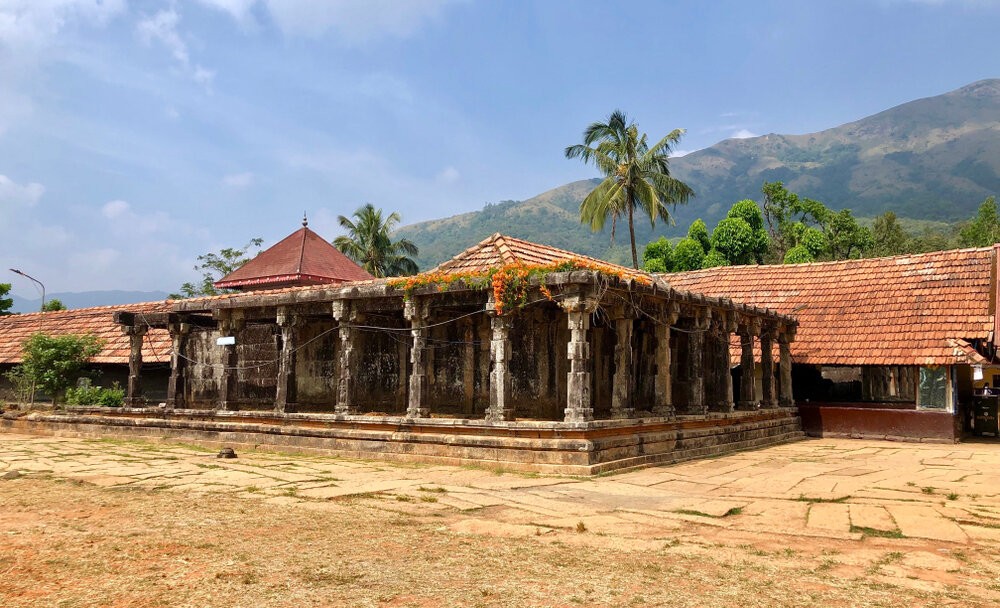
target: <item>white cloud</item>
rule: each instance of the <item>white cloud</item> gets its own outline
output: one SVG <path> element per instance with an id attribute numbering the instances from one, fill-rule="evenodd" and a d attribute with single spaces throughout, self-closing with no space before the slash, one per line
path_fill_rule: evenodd
<path id="1" fill-rule="evenodd" d="M 737 139 L 744 139 L 749 138 L 758 137 L 759 135 L 745 128 L 741 128 L 733 132 L 730 136 L 730 138 Z"/>
<path id="2" fill-rule="evenodd" d="M 126 201 L 120 200 L 114 200 L 104 204 L 101 210 L 103 216 L 109 219 L 115 219 L 130 211 L 130 206 Z"/>
<path id="3" fill-rule="evenodd" d="M 215 72 L 200 65 L 192 63 L 186 42 L 182 38 L 178 30 L 180 16 L 175 9 L 162 10 L 151 17 L 147 17 L 139 21 L 136 27 L 136 32 L 140 40 L 148 46 L 158 43 L 164 46 L 184 72 L 199 84 L 208 87 L 214 78 Z"/>
<path id="4" fill-rule="evenodd" d="M 265 7 L 273 20 L 286 35 L 300 35 L 318 37 L 332 30 L 346 44 L 355 46 L 386 37 L 404 38 L 413 34 L 426 24 L 438 20 L 446 7 L 461 0 L 220 0 L 198 0 L 203 4 L 228 13 L 241 24 L 253 23 L 253 8 L 259 5 Z"/>
<path id="5" fill-rule="evenodd" d="M 125 0 L 3 0 L 0 4 L 0 45 L 14 49 L 29 50 L 38 49 L 47 45 L 52 38 L 71 23 L 78 22 L 93 25 L 103 25 L 126 8 Z"/>
<path id="6" fill-rule="evenodd" d="M 461 176 L 459 171 L 454 166 L 449 166 L 444 169 L 436 176 L 436 180 L 442 183 L 449 184 L 457 182 Z"/>
<path id="7" fill-rule="evenodd" d="M 22 185 L 15 182 L 6 176 L 0 173 L 0 204 L 6 205 L 29 206 L 35 205 L 45 192 L 45 188 L 41 183 L 32 182 Z"/>
<path id="8" fill-rule="evenodd" d="M 242 189 L 252 185 L 254 178 L 254 174 L 251 172 L 244 172 L 242 173 L 232 174 L 224 176 L 222 180 L 223 185 L 232 188 Z"/>

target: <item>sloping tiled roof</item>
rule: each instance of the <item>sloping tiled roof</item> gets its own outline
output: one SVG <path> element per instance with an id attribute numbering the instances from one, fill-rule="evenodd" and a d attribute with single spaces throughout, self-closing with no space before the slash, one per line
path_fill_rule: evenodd
<path id="1" fill-rule="evenodd" d="M 113 312 L 126 311 L 138 313 L 162 313 L 171 311 L 172 303 L 165 301 L 134 304 L 75 309 L 60 311 L 0 316 L 0 364 L 12 364 L 21 363 L 21 344 L 34 333 L 41 332 L 52 335 L 92 333 L 105 341 L 102 351 L 91 360 L 95 363 L 127 364 L 130 353 L 130 338 L 123 334 L 121 327 L 113 321 Z M 171 343 L 168 332 L 162 329 L 149 329 L 143 340 L 143 359 L 145 363 L 161 363 L 170 361 Z"/>
<path id="2" fill-rule="evenodd" d="M 510 264 L 520 264 L 531 266 L 554 264 L 575 260 L 584 262 L 591 266 L 604 269 L 627 278 L 637 276 L 650 277 L 646 273 L 580 254 L 496 233 L 477 244 L 467 249 L 451 259 L 441 264 L 430 272 L 442 272 L 450 274 L 486 272 L 490 269 Z"/>
<path id="3" fill-rule="evenodd" d="M 213 284 L 218 288 L 225 289 L 250 287 L 262 289 L 292 285 L 335 284 L 351 281 L 372 279 L 371 275 L 317 234 L 305 226 L 261 253 L 238 269 Z"/>
<path id="4" fill-rule="evenodd" d="M 994 327 L 996 253 L 992 247 L 858 260 L 790 265 L 724 267 L 662 275 L 673 287 L 715 296 L 723 296 L 758 307 L 764 307 L 797 317 L 800 323 L 792 351 L 795 362 L 831 365 L 933 365 L 983 362 L 965 342 L 974 339 L 991 340 Z"/>

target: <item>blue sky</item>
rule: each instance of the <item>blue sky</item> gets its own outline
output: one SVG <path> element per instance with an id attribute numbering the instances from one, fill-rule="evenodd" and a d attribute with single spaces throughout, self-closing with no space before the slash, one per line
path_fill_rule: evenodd
<path id="1" fill-rule="evenodd" d="M 687 129 L 680 152 L 696 150 L 726 138 L 823 130 L 913 99 L 942 93 L 980 79 L 1000 76 L 996 36 L 1000 3 L 988 0 L 914 0 L 746 2 L 602 2 L 435 0 L 0 0 L 0 282 L 13 282 L 16 294 L 34 298 L 33 285 L 5 270 L 17 267 L 43 280 L 50 292 L 101 289 L 173 290 L 193 278 L 196 255 L 261 237 L 270 245 L 297 228 L 304 210 L 312 227 L 331 240 L 337 234 L 336 218 L 367 202 L 400 212 L 407 223 L 474 210 L 488 202 L 526 198 L 571 181 L 595 176 L 593 169 L 562 157 L 565 146 L 578 142 L 586 125 L 621 107 L 654 139 L 676 127 Z"/>

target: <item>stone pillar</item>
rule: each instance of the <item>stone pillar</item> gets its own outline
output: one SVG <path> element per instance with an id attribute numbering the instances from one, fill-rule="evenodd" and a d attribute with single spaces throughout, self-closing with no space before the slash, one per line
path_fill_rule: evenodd
<path id="1" fill-rule="evenodd" d="M 511 400 L 511 379 L 509 365 L 511 354 L 511 343 L 509 337 L 512 321 L 509 316 L 497 316 L 494 312 L 490 318 L 491 329 L 490 356 L 491 365 L 490 378 L 490 394 L 489 407 L 486 414 L 487 421 L 498 421 L 513 420 L 515 413 L 513 404 Z"/>
<path id="2" fill-rule="evenodd" d="M 335 414 L 353 414 L 357 412 L 357 405 L 354 400 L 355 395 L 353 375 L 356 371 L 355 367 L 357 356 L 355 349 L 359 331 L 352 326 L 359 321 L 359 316 L 352 302 L 348 300 L 337 300 L 332 303 L 332 316 L 339 322 L 338 330 L 340 342 L 338 368 L 337 401 L 335 407 Z"/>
<path id="3" fill-rule="evenodd" d="M 771 326 L 763 328 L 760 336 L 761 352 L 761 372 L 762 378 L 761 382 L 762 394 L 761 408 L 776 408 L 778 404 L 775 388 L 773 353 L 773 342 L 776 336 L 776 329 Z"/>
<path id="4" fill-rule="evenodd" d="M 144 326 L 123 326 L 123 332 L 130 338 L 129 375 L 125 404 L 129 407 L 135 407 L 140 405 L 144 402 L 141 385 L 142 363 L 142 350 L 143 340 L 148 328 Z"/>
<path id="5" fill-rule="evenodd" d="M 687 359 L 688 369 L 688 414 L 700 415 L 706 413 L 707 407 L 705 396 L 705 375 L 704 356 L 706 340 L 706 334 L 709 330 L 711 321 L 711 309 L 704 308 L 696 310 L 688 345 L 689 355 Z"/>
<path id="6" fill-rule="evenodd" d="M 297 383 L 295 368 L 296 368 L 297 332 L 298 320 L 289 309 L 283 307 L 278 310 L 276 321 L 281 333 L 281 347 L 277 379 L 275 406 L 275 413 L 293 412 L 297 397 L 296 393 Z"/>
<path id="7" fill-rule="evenodd" d="M 614 353 L 615 369 L 612 388 L 612 395 L 611 418 L 633 418 L 635 414 L 633 399 L 632 373 L 633 369 L 633 350 L 632 346 L 633 320 L 631 316 L 625 312 L 624 307 L 617 307 L 612 314 L 615 326 L 616 343 Z"/>
<path id="8" fill-rule="evenodd" d="M 570 365 L 567 375 L 567 400 L 564 417 L 565 422 L 580 422 L 593 420 L 593 410 L 591 398 L 591 370 L 593 365 L 588 337 L 588 331 L 590 327 L 590 315 L 596 310 L 598 301 L 594 298 L 579 294 L 573 294 L 558 303 L 566 311 L 570 333 L 567 355 Z"/>
<path id="9" fill-rule="evenodd" d="M 224 411 L 232 411 L 238 409 L 236 404 L 238 376 L 238 359 L 237 344 L 223 346 L 223 365 L 219 388 L 218 409 Z M 225 336 L 233 336 L 244 326 L 243 319 L 227 311 L 220 323 L 221 333 Z"/>
<path id="10" fill-rule="evenodd" d="M 724 413 L 732 412 L 734 408 L 733 384 L 731 371 L 729 345 L 731 333 L 736 330 L 735 316 L 733 312 L 716 311 L 717 318 L 713 318 L 713 332 L 715 351 L 715 376 L 711 382 L 718 384 L 714 393 L 715 399 L 712 410 Z"/>
<path id="11" fill-rule="evenodd" d="M 756 410 L 759 406 L 756 395 L 755 361 L 753 344 L 755 339 L 760 333 L 760 327 L 759 320 L 754 318 L 748 318 L 737 331 L 741 341 L 741 361 L 740 366 L 741 372 L 740 398 L 736 409 L 743 410 Z"/>
<path id="12" fill-rule="evenodd" d="M 784 329 L 778 336 L 779 345 L 780 367 L 780 380 L 779 385 L 780 389 L 779 404 L 782 407 L 793 407 L 795 404 L 793 395 L 792 376 L 792 360 L 790 348 L 790 343 L 794 341 L 796 328 L 796 325 L 787 325 Z"/>
<path id="13" fill-rule="evenodd" d="M 183 355 L 190 327 L 187 323 L 172 322 L 167 326 L 172 341 L 171 358 L 171 371 L 168 382 L 166 405 L 166 410 L 171 410 L 177 407 L 184 407 L 185 401 L 185 370 L 187 362 Z"/>
<path id="14" fill-rule="evenodd" d="M 410 358 L 412 366 L 409 382 L 409 395 L 406 416 L 412 418 L 429 416 L 429 391 L 427 338 L 428 330 L 426 326 L 429 318 L 429 305 L 426 300 L 413 297 L 404 304 L 404 316 L 411 322 L 411 333 L 413 342 L 411 347 Z"/>
<path id="15" fill-rule="evenodd" d="M 672 326 L 676 323 L 679 315 L 679 304 L 672 302 L 665 307 L 662 317 L 658 319 L 655 327 L 656 347 L 656 366 L 654 390 L 654 403 L 652 411 L 656 416 L 674 417 L 675 410 L 673 404 L 672 390 L 671 363 L 672 356 L 670 343 Z"/>
<path id="16" fill-rule="evenodd" d="M 473 317 L 467 317 L 461 320 L 463 332 L 463 362 L 462 366 L 463 382 L 463 412 L 467 417 L 471 417 L 474 413 L 475 391 L 475 351 L 476 347 L 473 321 Z"/>

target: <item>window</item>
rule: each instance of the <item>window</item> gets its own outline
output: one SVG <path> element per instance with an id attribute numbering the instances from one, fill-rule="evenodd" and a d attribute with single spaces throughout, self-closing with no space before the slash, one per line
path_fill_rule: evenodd
<path id="1" fill-rule="evenodd" d="M 948 385 L 947 376 L 948 368 L 944 366 L 936 367 L 920 367 L 918 407 L 922 409 L 939 409 L 943 410 L 948 408 Z"/>

